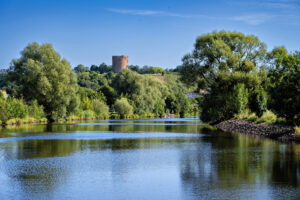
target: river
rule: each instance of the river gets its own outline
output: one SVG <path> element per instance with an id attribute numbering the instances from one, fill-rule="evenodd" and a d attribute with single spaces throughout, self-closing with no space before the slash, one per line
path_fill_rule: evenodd
<path id="1" fill-rule="evenodd" d="M 112 120 L 104 120 L 46 125 L 29 125 L 20 127 L 2 128 L 0 132 L 0 199 L 136 199 L 140 200 L 167 199 L 269 199 L 300 199 L 300 145 L 280 143 L 272 140 L 237 134 L 233 134 L 203 129 L 205 125 L 195 118 L 183 119 Z"/>

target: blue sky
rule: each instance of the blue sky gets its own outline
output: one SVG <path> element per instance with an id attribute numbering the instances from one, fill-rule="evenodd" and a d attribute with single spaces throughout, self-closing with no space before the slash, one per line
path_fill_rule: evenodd
<path id="1" fill-rule="evenodd" d="M 237 31 L 258 36 L 260 40 L 266 43 L 269 50 L 278 45 L 283 45 L 290 51 L 300 50 L 300 0 L 262 0 L 258 1 L 234 0 L 213 0 L 209 1 L 195 0 L 145 0 L 125 1 L 117 0 L 113 1 L 89 0 L 80 1 L 76 0 L 22 0 L 0 0 L 0 68 L 7 68 L 12 59 L 20 57 L 20 52 L 29 42 L 51 43 L 57 51 L 71 63 L 72 67 L 81 64 L 87 65 L 104 63 L 111 64 L 111 55 L 129 55 L 129 64 L 160 66 L 164 68 L 173 68 L 180 64 L 182 56 L 191 51 L 197 36 L 216 30 L 224 30 Z"/>

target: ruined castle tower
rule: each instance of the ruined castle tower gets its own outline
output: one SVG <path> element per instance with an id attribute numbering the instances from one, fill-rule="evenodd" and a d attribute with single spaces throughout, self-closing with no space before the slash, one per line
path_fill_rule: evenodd
<path id="1" fill-rule="evenodd" d="M 116 73 L 121 72 L 124 68 L 125 70 L 128 66 L 128 56 L 112 56 L 112 68 L 114 73 Z"/>

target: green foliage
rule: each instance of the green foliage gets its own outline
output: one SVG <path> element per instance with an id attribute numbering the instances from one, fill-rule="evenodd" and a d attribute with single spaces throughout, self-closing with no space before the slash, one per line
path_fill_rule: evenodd
<path id="1" fill-rule="evenodd" d="M 166 112 L 174 114 L 178 114 L 179 112 L 179 108 L 177 100 L 174 94 L 172 93 L 168 95 L 165 101 L 165 106 Z"/>
<path id="2" fill-rule="evenodd" d="M 267 94 L 264 90 L 263 88 L 259 87 L 250 93 L 249 98 L 249 107 L 252 112 L 255 112 L 258 117 L 261 117 L 263 113 L 267 110 Z"/>
<path id="3" fill-rule="evenodd" d="M 246 89 L 244 84 L 238 83 L 240 84 L 235 85 L 233 89 L 231 96 L 230 94 L 229 104 L 231 104 L 231 108 L 232 108 L 234 113 L 240 113 L 246 109 L 247 108 L 248 100 L 248 90 Z"/>
<path id="4" fill-rule="evenodd" d="M 202 111 L 201 114 L 201 119 L 206 122 L 216 123 L 222 121 L 235 117 L 233 116 L 242 112 L 247 108 L 248 102 L 248 91 L 254 90 L 260 84 L 260 80 L 256 73 L 234 72 L 231 73 L 227 72 L 218 72 L 214 78 L 215 80 L 214 84 L 211 86 L 209 94 L 204 96 L 203 100 L 201 102 Z"/>
<path id="5" fill-rule="evenodd" d="M 106 97 L 106 101 L 107 105 L 111 106 L 115 103 L 115 99 L 116 100 L 118 96 L 115 90 L 113 90 L 115 89 L 107 85 L 105 85 L 101 87 L 100 90 L 104 95 Z"/>
<path id="6" fill-rule="evenodd" d="M 8 86 L 7 77 L 6 79 L 7 75 L 7 70 L 5 69 L 0 69 L 0 89 L 4 88 L 4 89 Z"/>
<path id="7" fill-rule="evenodd" d="M 91 110 L 85 110 L 84 109 L 82 118 L 85 119 L 90 119 L 95 117 L 95 113 Z"/>
<path id="8" fill-rule="evenodd" d="M 94 112 L 96 116 L 97 117 L 101 118 L 105 118 L 109 116 L 109 107 L 103 102 L 99 100 L 96 100 L 96 99 L 92 101 L 92 107 Z"/>
<path id="9" fill-rule="evenodd" d="M 38 43 L 31 43 L 23 50 L 19 59 L 13 60 L 13 64 L 10 68 L 8 74 L 9 79 L 14 90 L 10 91 L 11 95 L 18 97 L 23 97 L 28 102 L 36 99 L 40 105 L 43 105 L 47 118 L 50 120 L 66 117 L 66 115 L 76 109 L 76 107 L 70 105 L 72 101 L 76 102 L 77 83 L 76 74 L 71 69 L 70 65 L 66 59 L 61 59 L 60 55 L 56 52 L 50 44 L 39 45 Z M 72 105 L 77 105 L 73 103 Z"/>
<path id="10" fill-rule="evenodd" d="M 155 115 L 159 117 L 164 117 L 165 116 L 165 112 L 164 107 L 162 104 L 156 104 L 155 111 Z"/>
<path id="11" fill-rule="evenodd" d="M 277 121 L 277 117 L 274 113 L 270 111 L 265 111 L 267 112 L 264 112 L 262 116 L 255 121 L 258 123 L 265 123 L 272 124 L 276 122 Z"/>
<path id="12" fill-rule="evenodd" d="M 28 108 L 28 114 L 32 117 L 33 117 L 38 120 L 40 120 L 45 117 L 45 114 L 43 110 L 43 106 L 38 105 L 38 104 L 37 100 L 33 100 L 35 101 L 32 101 Z"/>
<path id="13" fill-rule="evenodd" d="M 78 79 L 78 85 L 82 87 L 93 89 L 93 90 L 98 91 L 102 85 L 106 85 L 110 83 L 111 76 L 114 76 L 111 74 L 100 74 L 99 72 L 95 71 L 89 71 L 85 72 L 81 72 L 77 73 Z"/>
<path id="14" fill-rule="evenodd" d="M 278 116 L 286 118 L 288 123 L 299 125 L 300 123 L 300 61 L 300 52 L 296 52 L 292 54 L 288 54 L 286 49 L 283 47 L 277 47 L 272 50 L 268 55 L 269 67 L 269 71 L 268 75 L 270 79 L 271 85 L 269 89 L 270 99 L 270 108 L 275 111 Z"/>
<path id="15" fill-rule="evenodd" d="M 129 116 L 133 114 L 133 108 L 128 102 L 126 98 L 122 98 L 117 100 L 116 101 L 114 105 L 115 110 L 121 117 L 122 118 L 127 118 L 125 117 Z"/>
<path id="16" fill-rule="evenodd" d="M 8 120 L 8 114 L 7 110 L 6 101 L 4 98 L 0 98 L 0 119 L 3 123 L 4 122 Z"/>
<path id="17" fill-rule="evenodd" d="M 184 82 L 188 84 L 198 84 L 203 88 L 210 87 L 214 81 L 215 73 L 219 71 L 230 72 L 252 72 L 257 70 L 257 63 L 262 63 L 266 51 L 264 43 L 260 42 L 256 36 L 243 34 L 238 32 L 231 32 L 221 31 L 201 35 L 197 38 L 194 51 L 190 54 L 185 55 L 182 60 L 183 64 L 179 67 L 179 71 Z"/>
<path id="18" fill-rule="evenodd" d="M 164 75 L 166 73 L 165 70 L 160 67 L 147 66 L 143 66 L 141 69 L 139 66 L 135 65 L 131 65 L 127 67 L 129 68 L 129 69 L 138 73 L 143 74 L 160 74 Z"/>
<path id="19" fill-rule="evenodd" d="M 8 119 L 17 118 L 25 118 L 27 116 L 28 112 L 28 107 L 25 105 L 24 104 L 22 99 L 19 99 L 21 100 L 15 98 L 9 97 L 6 101 L 6 107 Z"/>
<path id="20" fill-rule="evenodd" d="M 190 105 L 188 99 L 186 95 L 182 93 L 177 93 L 179 94 L 176 94 L 179 110 L 179 113 L 180 117 L 184 117 L 189 111 L 190 109 Z"/>
<path id="21" fill-rule="evenodd" d="M 234 115 L 234 118 L 237 119 L 251 121 L 256 121 L 258 118 L 255 113 L 251 112 L 249 109 L 245 109 L 244 111 Z"/>
<path id="22" fill-rule="evenodd" d="M 104 63 L 101 63 L 98 67 L 97 65 L 93 65 L 90 67 L 90 71 L 94 71 L 102 74 L 105 73 L 112 72 L 112 66 L 109 66 Z"/>
<path id="23" fill-rule="evenodd" d="M 74 68 L 74 71 L 77 73 L 84 72 L 88 72 L 88 68 L 81 64 L 78 64 L 80 65 L 76 65 L 78 66 Z"/>
<path id="24" fill-rule="evenodd" d="M 79 87 L 78 94 L 81 101 L 82 101 L 86 98 L 89 98 L 91 100 L 96 99 L 100 99 L 102 101 L 106 101 L 106 97 L 104 95 L 101 91 L 95 91 L 89 88 Z"/>
<path id="25" fill-rule="evenodd" d="M 118 95 L 125 96 L 134 107 L 134 111 L 136 114 L 143 115 L 146 113 L 156 113 L 157 105 L 161 105 L 165 106 L 165 99 L 169 93 L 169 91 L 165 84 L 161 83 L 151 76 L 141 75 L 135 72 L 128 70 L 123 70 L 122 72 L 117 74 L 117 75 L 114 79 L 112 84 Z"/>

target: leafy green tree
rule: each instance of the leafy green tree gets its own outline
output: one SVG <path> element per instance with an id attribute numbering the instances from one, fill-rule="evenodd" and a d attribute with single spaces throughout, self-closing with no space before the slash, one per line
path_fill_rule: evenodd
<path id="1" fill-rule="evenodd" d="M 110 84 L 109 83 L 109 79 L 111 80 L 113 76 L 112 77 L 110 73 L 102 74 L 101 74 L 96 71 L 88 71 L 90 72 L 85 72 L 77 73 L 78 79 L 78 85 L 82 87 L 93 89 L 93 90 L 98 91 L 102 85 Z"/>
<path id="2" fill-rule="evenodd" d="M 183 57 L 183 63 L 179 68 L 182 80 L 189 85 L 197 85 L 198 89 L 207 89 L 210 93 L 205 95 L 201 102 L 202 109 L 201 118 L 203 121 L 215 123 L 232 118 L 236 114 L 242 112 L 248 105 L 248 94 L 255 90 L 260 85 L 267 85 L 263 62 L 265 58 L 266 51 L 265 46 L 255 35 L 247 35 L 237 32 L 231 32 L 221 31 L 202 35 L 197 38 L 193 52 Z"/>
<path id="3" fill-rule="evenodd" d="M 5 69 L 0 69 L 0 88 L 4 88 L 4 89 L 8 86 L 7 77 L 6 79 L 7 75 L 7 70 Z"/>
<path id="4" fill-rule="evenodd" d="M 93 71 L 97 72 L 101 74 L 111 72 L 112 70 L 112 66 L 109 66 L 104 63 L 102 63 L 98 66 L 96 65 L 92 65 L 90 68 L 91 71 Z"/>
<path id="5" fill-rule="evenodd" d="M 96 116 L 102 118 L 108 117 L 109 115 L 109 107 L 103 102 L 100 100 L 96 99 L 92 101 L 92 103 L 93 111 L 94 111 Z"/>
<path id="6" fill-rule="evenodd" d="M 157 108 L 157 104 L 161 104 L 161 105 L 165 106 L 165 100 L 169 92 L 169 91 L 165 84 L 161 83 L 149 75 L 141 75 L 137 73 L 130 70 L 123 70 L 122 72 L 117 74 L 112 83 L 112 85 L 117 92 L 118 95 L 127 97 L 130 102 L 132 102 L 133 107 L 136 114 L 143 115 L 149 113 L 155 113 Z"/>
<path id="7" fill-rule="evenodd" d="M 232 93 L 229 100 L 234 113 L 238 114 L 245 110 L 248 106 L 248 91 L 243 83 L 238 83 L 238 84 L 234 86 Z"/>
<path id="8" fill-rule="evenodd" d="M 176 96 L 179 108 L 179 113 L 180 117 L 184 117 L 189 111 L 190 109 L 190 105 L 188 99 L 186 95 L 182 93 L 178 93 L 177 95 L 176 93 Z"/>
<path id="9" fill-rule="evenodd" d="M 268 55 L 269 71 L 268 75 L 270 79 L 271 85 L 269 89 L 270 97 L 270 105 L 271 109 L 275 111 L 275 113 L 281 117 L 286 118 L 289 123 L 300 125 L 300 62 L 300 52 L 288 54 L 287 50 L 283 47 L 275 47 Z"/>
<path id="10" fill-rule="evenodd" d="M 28 108 L 28 114 L 38 120 L 39 120 L 45 117 L 45 114 L 43 110 L 43 106 L 38 105 L 38 104 L 37 100 L 33 100 L 35 101 L 32 101 Z"/>
<path id="11" fill-rule="evenodd" d="M 74 69 L 75 72 L 77 73 L 84 72 L 88 72 L 89 71 L 88 68 L 81 64 L 77 65 Z"/>
<path id="12" fill-rule="evenodd" d="M 39 104 L 43 106 L 47 118 L 51 121 L 60 118 L 66 117 L 70 113 L 74 111 L 79 103 L 76 94 L 78 88 L 77 83 L 76 74 L 71 70 L 71 66 L 66 59 L 61 59 L 60 55 L 54 50 L 51 44 L 44 44 L 40 45 L 35 42 L 30 44 L 21 52 L 21 56 L 19 59 L 13 60 L 13 65 L 9 68 L 8 77 L 15 90 L 11 95 L 18 97 L 23 97 L 25 101 L 29 102 L 36 99 Z"/>
<path id="13" fill-rule="evenodd" d="M 188 84 L 198 84 L 203 88 L 210 87 L 215 80 L 216 72 L 220 71 L 229 72 L 248 72 L 255 71 L 259 67 L 258 64 L 261 64 L 264 58 L 266 51 L 265 44 L 261 42 L 255 35 L 246 35 L 236 32 L 219 31 L 221 32 L 214 32 L 202 35 L 197 38 L 193 52 L 184 56 L 182 60 L 182 64 L 179 68 L 180 73 L 183 81 Z"/>
<path id="14" fill-rule="evenodd" d="M 115 90 L 111 87 L 107 85 L 105 85 L 101 87 L 100 90 L 104 95 L 106 97 L 106 101 L 107 105 L 111 106 L 112 105 L 114 104 L 116 99 L 117 99 L 118 96 Z"/>
<path id="15" fill-rule="evenodd" d="M 262 87 L 259 87 L 257 88 L 249 94 L 249 107 L 252 112 L 255 112 L 258 117 L 260 117 L 264 114 L 263 113 L 267 111 L 267 94 Z"/>
<path id="16" fill-rule="evenodd" d="M 140 67 L 137 65 L 130 65 L 127 67 L 131 70 L 139 73 Z"/>
<path id="17" fill-rule="evenodd" d="M 6 107 L 8 118 L 8 119 L 17 118 L 24 118 L 26 117 L 28 113 L 28 108 L 26 104 L 25 106 L 22 99 L 19 99 L 21 100 L 11 97 L 9 97 L 6 101 Z"/>
<path id="18" fill-rule="evenodd" d="M 172 93 L 168 95 L 165 101 L 165 106 L 166 112 L 169 112 L 173 114 L 178 114 L 179 112 L 179 108 L 177 100 L 174 94 Z"/>
<path id="19" fill-rule="evenodd" d="M 123 118 L 125 117 L 133 114 L 133 108 L 128 102 L 126 98 L 122 98 L 117 100 L 116 101 L 114 105 L 115 111 Z"/>
<path id="20" fill-rule="evenodd" d="M 261 85 L 261 80 L 257 74 L 258 73 L 233 72 L 234 73 L 221 72 L 217 72 L 214 83 L 211 85 L 209 94 L 205 95 L 200 104 L 202 112 L 200 116 L 203 121 L 213 123 L 217 123 L 231 118 L 235 115 L 243 111 L 247 106 L 248 99 L 248 95 L 249 91 L 253 91 L 257 86 Z"/>
<path id="21" fill-rule="evenodd" d="M 8 116 L 6 104 L 6 93 L 4 91 L 0 90 L 0 119 L 1 123 L 4 122 L 8 120 Z"/>

